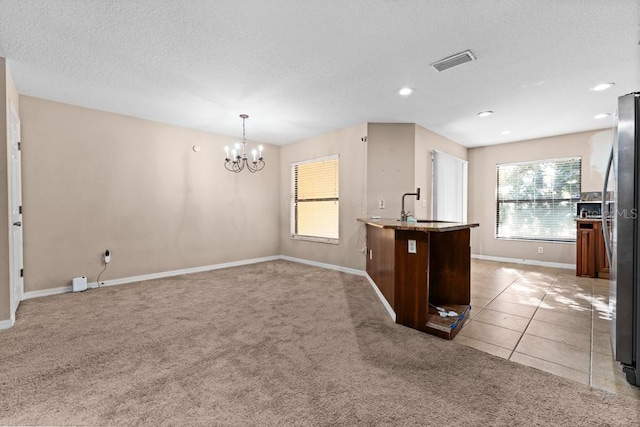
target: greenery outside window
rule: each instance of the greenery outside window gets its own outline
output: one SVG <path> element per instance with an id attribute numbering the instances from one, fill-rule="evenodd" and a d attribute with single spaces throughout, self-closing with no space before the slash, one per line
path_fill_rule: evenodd
<path id="1" fill-rule="evenodd" d="M 496 238 L 553 241 L 576 241 L 576 228 L 574 220 L 576 213 L 576 203 L 580 200 L 581 184 L 581 157 L 526 162 L 497 165 L 497 174 Z"/>
<path id="2" fill-rule="evenodd" d="M 337 154 L 328 157 L 292 163 L 292 191 L 291 214 L 291 234 L 293 239 L 309 240 L 337 244 L 339 236 L 339 158 Z"/>

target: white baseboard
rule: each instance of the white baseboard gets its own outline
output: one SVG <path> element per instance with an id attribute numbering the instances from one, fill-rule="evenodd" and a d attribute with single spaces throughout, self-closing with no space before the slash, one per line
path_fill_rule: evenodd
<path id="1" fill-rule="evenodd" d="M 265 257 L 204 266 L 162 272 L 102 281 L 101 287 L 112 286 L 180 275 L 234 267 L 276 260 L 285 260 L 314 266 L 343 272 L 360 276 L 366 276 L 366 272 L 361 270 L 329 264 L 287 256 L 278 255 Z M 37 291 L 24 292 L 22 300 L 67 293 L 72 291 L 72 285 Z M 91 289 L 98 287 L 98 282 L 90 282 L 87 287 Z M 382 295 L 372 282 L 371 282 L 381 298 Z M 391 316 L 396 317 L 395 313 Z M 385 303 L 387 301 L 382 297 Z"/>
<path id="2" fill-rule="evenodd" d="M 0 321 L 0 330 L 4 329 L 8 329 L 12 327 L 14 325 L 15 321 L 16 320 L 10 319 L 6 320 Z"/>
<path id="3" fill-rule="evenodd" d="M 365 271 L 336 265 L 319 262 L 303 259 L 287 256 L 282 255 L 277 258 L 284 260 L 295 262 L 318 267 L 328 269 L 335 270 L 350 274 L 361 276 L 365 276 L 366 272 Z"/>
<path id="4" fill-rule="evenodd" d="M 179 275 L 213 270 L 233 267 L 281 259 L 277 256 L 265 257 L 219 264 L 176 270 L 149 274 L 102 281 L 102 286 L 111 286 L 142 281 Z M 40 297 L 56 295 L 71 292 L 73 286 L 66 286 L 38 291 L 24 292 L 22 300 Z M 87 288 L 98 288 L 97 282 L 89 282 Z"/>
<path id="5" fill-rule="evenodd" d="M 61 287 L 35 291 L 24 292 L 22 296 L 22 300 L 24 300 L 41 297 L 56 295 L 66 293 L 72 291 L 72 287 L 73 286 L 70 285 Z"/>
<path id="6" fill-rule="evenodd" d="M 531 260 L 510 258 L 490 256 L 484 255 L 472 254 L 470 258 L 476 259 L 501 262 L 531 265 L 548 267 L 568 269 L 575 269 L 577 265 L 573 264 L 559 263 Z"/>
<path id="7" fill-rule="evenodd" d="M 366 277 L 376 293 L 378 297 L 389 314 L 394 322 L 396 321 L 396 314 L 380 290 L 370 276 L 365 272 L 365 277 Z"/>
<path id="8" fill-rule="evenodd" d="M 234 267 L 281 259 L 279 256 L 271 256 L 267 257 L 257 258 L 232 262 L 189 268 L 176 270 L 129 277 L 117 279 L 101 281 L 101 287 L 111 286 L 137 282 L 180 275 L 214 270 Z M 92 282 L 88 284 L 88 288 L 98 288 L 98 282 Z"/>

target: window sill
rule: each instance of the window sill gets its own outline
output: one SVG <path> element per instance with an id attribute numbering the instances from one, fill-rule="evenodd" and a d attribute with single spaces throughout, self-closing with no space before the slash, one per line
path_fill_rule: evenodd
<path id="1" fill-rule="evenodd" d="M 317 237 L 308 236 L 292 235 L 291 238 L 293 240 L 307 241 L 321 243 L 337 245 L 339 244 L 339 240 L 338 239 L 334 239 Z"/>
<path id="2" fill-rule="evenodd" d="M 509 237 L 511 238 L 503 237 L 499 237 L 495 236 L 494 239 L 502 241 L 511 241 L 530 242 L 549 243 L 572 244 L 576 243 L 575 239 L 560 240 L 542 239 L 525 238 L 521 238 Z"/>

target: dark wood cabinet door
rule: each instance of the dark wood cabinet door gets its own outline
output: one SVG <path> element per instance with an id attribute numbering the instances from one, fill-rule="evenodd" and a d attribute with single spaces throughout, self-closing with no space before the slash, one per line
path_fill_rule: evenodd
<path id="1" fill-rule="evenodd" d="M 395 244 L 395 258 L 396 262 L 395 275 L 395 301 L 396 323 L 404 325 L 418 330 L 425 331 L 428 314 L 429 292 L 427 275 L 429 255 L 429 240 L 431 233 L 427 233 L 415 231 L 403 231 L 397 230 Z M 409 253 L 409 240 L 415 241 L 415 253 Z"/>
<path id="2" fill-rule="evenodd" d="M 470 304 L 470 229 L 464 229 L 445 233 L 432 233 L 430 243 L 429 286 L 430 303 L 437 305 L 446 305 L 450 304 L 461 305 Z"/>
<path id="3" fill-rule="evenodd" d="M 367 239 L 366 270 L 369 275 L 392 308 L 395 310 L 395 294 L 394 289 L 395 279 L 394 275 L 395 267 L 394 248 L 395 230 L 376 227 L 367 224 Z"/>
<path id="4" fill-rule="evenodd" d="M 595 231 L 593 228 L 593 223 L 580 223 L 579 221 L 577 231 L 576 254 L 576 275 L 583 277 L 596 277 L 596 236 Z"/>
<path id="5" fill-rule="evenodd" d="M 596 227 L 594 224 L 594 230 L 596 234 L 596 273 L 597 277 L 602 278 L 609 279 L 609 264 L 604 241 L 604 237 L 603 233 L 602 224 L 598 223 Z M 608 221 L 608 225 L 610 228 L 610 224 Z"/>

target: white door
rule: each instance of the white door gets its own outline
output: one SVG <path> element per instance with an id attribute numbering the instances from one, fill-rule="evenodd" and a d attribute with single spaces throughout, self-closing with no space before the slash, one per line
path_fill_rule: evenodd
<path id="1" fill-rule="evenodd" d="M 20 133 L 20 120 L 17 112 L 11 103 L 10 106 L 10 146 L 11 160 L 10 164 L 11 218 L 11 264 L 12 295 L 11 302 L 11 321 L 15 320 L 15 314 L 23 295 L 23 243 L 22 210 L 21 172 Z"/>
<path id="2" fill-rule="evenodd" d="M 467 161 L 433 149 L 432 154 L 433 169 L 432 186 L 432 218 L 436 220 L 462 222 L 467 222 L 467 195 L 468 165 Z"/>

